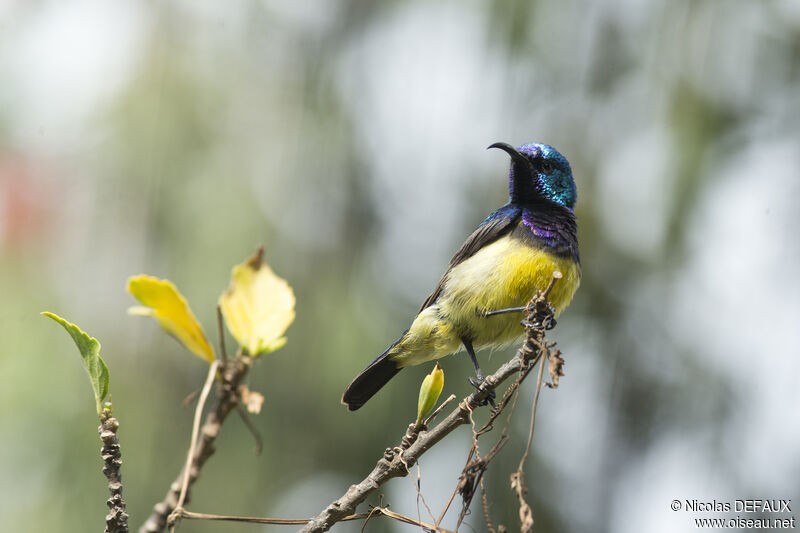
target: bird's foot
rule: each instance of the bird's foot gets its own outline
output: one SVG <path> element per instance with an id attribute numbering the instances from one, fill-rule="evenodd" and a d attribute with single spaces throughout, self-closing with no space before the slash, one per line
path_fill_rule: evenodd
<path id="1" fill-rule="evenodd" d="M 552 305 L 548 304 L 546 310 L 542 313 L 534 315 L 530 321 L 527 317 L 521 323 L 525 328 L 534 329 L 540 329 L 551 330 L 557 325 L 557 321 L 555 318 L 555 310 Z"/>
<path id="2" fill-rule="evenodd" d="M 478 404 L 482 406 L 490 403 L 491 407 L 496 409 L 496 405 L 495 401 L 496 397 L 496 392 L 493 390 L 489 390 L 487 393 L 487 397 Z M 482 386 L 485 382 L 485 378 L 483 376 L 479 376 L 476 378 L 473 377 L 469 378 L 469 383 L 480 392 Z"/>

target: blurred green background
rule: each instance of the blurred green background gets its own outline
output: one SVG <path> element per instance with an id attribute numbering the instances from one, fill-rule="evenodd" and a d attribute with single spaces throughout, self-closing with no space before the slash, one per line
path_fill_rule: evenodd
<path id="1" fill-rule="evenodd" d="M 75 322 L 102 342 L 121 431 L 125 493 L 133 527 L 140 526 L 184 462 L 192 412 L 180 402 L 202 383 L 207 367 L 162 333 L 153 321 L 127 316 L 126 277 L 142 272 L 174 280 L 214 339 L 214 305 L 234 265 L 265 244 L 265 260 L 296 289 L 297 313 L 286 347 L 258 363 L 248 385 L 266 395 L 265 410 L 253 420 L 265 438 L 264 454 L 255 458 L 252 439 L 239 419 L 231 416 L 194 492 L 191 511 L 283 517 L 312 516 L 369 472 L 385 447 L 395 445 L 415 415 L 417 389 L 430 364 L 405 371 L 358 413 L 348 413 L 338 400 L 347 382 L 402 332 L 464 238 L 490 211 L 506 202 L 507 155 L 483 149 L 492 142 L 548 142 L 568 156 L 578 185 L 584 284 L 552 335 L 566 355 L 566 375 L 557 391 L 544 390 L 527 478 L 538 531 L 694 531 L 693 514 L 668 510 L 671 499 L 800 498 L 800 282 L 800 4 L 793 0 L 750 1 L 401 1 L 73 2 L 7 0 L 0 3 L 0 525 L 4 531 L 88 531 L 102 528 L 106 496 L 91 391 L 76 350 L 64 332 L 37 313 L 49 309 Z M 525 443 L 533 383 L 524 389 L 509 442 L 487 477 L 493 520 L 517 529 L 517 504 L 507 482 Z M 421 459 L 423 495 L 437 514 L 456 484 L 471 438 L 464 427 Z M 395 511 L 417 517 L 416 492 L 411 479 L 396 479 L 382 490 Z M 444 358 L 445 394 L 466 395 L 471 366 L 465 357 Z M 285 531 L 293 528 L 185 522 L 180 531 Z M 465 531 L 484 529 L 481 507 L 474 505 Z M 479 354 L 485 370 L 493 370 L 509 353 Z M 375 520 L 368 531 L 407 531 L 410 527 Z"/>

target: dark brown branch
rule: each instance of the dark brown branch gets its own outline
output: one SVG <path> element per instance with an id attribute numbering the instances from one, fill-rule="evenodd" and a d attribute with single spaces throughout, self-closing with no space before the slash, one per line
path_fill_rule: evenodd
<path id="1" fill-rule="evenodd" d="M 102 471 L 108 480 L 108 485 L 110 496 L 106 503 L 109 509 L 109 513 L 106 517 L 106 524 L 105 533 L 125 533 L 129 531 L 125 500 L 122 495 L 121 460 L 121 451 L 117 435 L 119 424 L 118 420 L 111 416 L 111 408 L 105 407 L 100 417 L 101 424 L 98 429 L 102 444 L 101 453 L 104 463 Z"/>
<path id="2" fill-rule="evenodd" d="M 240 352 L 230 363 L 220 370 L 221 379 L 217 382 L 215 403 L 205 418 L 195 450 L 189 462 L 189 474 L 187 478 L 187 489 L 184 502 L 189 502 L 191 487 L 198 478 L 204 463 L 215 453 L 215 441 L 226 418 L 239 402 L 237 390 L 250 368 L 251 359 Z M 180 473 L 172 484 L 163 501 L 155 505 L 153 512 L 143 526 L 139 529 L 139 533 L 159 533 L 166 527 L 168 517 L 175 509 L 178 503 L 184 478 L 184 469 Z"/>

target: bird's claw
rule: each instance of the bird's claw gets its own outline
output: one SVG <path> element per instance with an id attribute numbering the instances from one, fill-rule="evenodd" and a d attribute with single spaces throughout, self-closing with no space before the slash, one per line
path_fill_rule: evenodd
<path id="1" fill-rule="evenodd" d="M 539 329 L 543 328 L 546 330 L 551 330 L 557 325 L 557 321 L 555 317 L 555 310 L 552 306 L 548 304 L 547 309 L 542 315 L 533 315 L 533 320 L 525 319 L 520 322 L 522 326 L 528 329 Z"/>
<path id="2" fill-rule="evenodd" d="M 482 406 L 490 403 L 491 407 L 496 409 L 496 405 L 495 401 L 496 397 L 496 392 L 493 390 L 487 390 L 487 398 L 478 403 Z M 469 382 L 473 387 L 480 391 L 485 379 L 470 377 Z"/>

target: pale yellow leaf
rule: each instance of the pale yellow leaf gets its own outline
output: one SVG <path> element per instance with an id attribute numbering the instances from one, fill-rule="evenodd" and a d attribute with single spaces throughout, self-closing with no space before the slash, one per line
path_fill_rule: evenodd
<path id="1" fill-rule="evenodd" d="M 260 250 L 254 256 L 244 263 L 233 267 L 230 288 L 222 294 L 219 300 L 220 307 L 229 331 L 237 341 L 252 357 L 277 350 L 285 344 L 286 339 L 283 335 L 295 317 L 294 307 L 295 299 L 292 289 L 286 281 L 278 276 L 265 264 L 261 262 L 262 251 Z"/>

